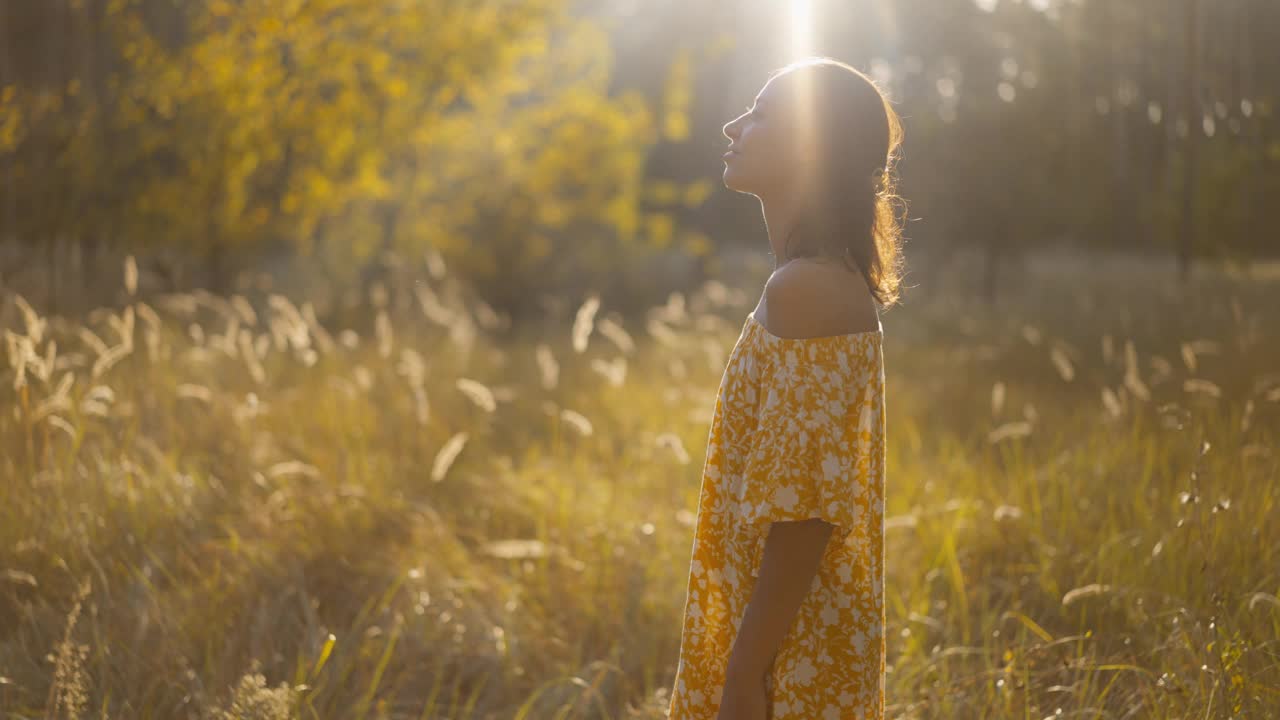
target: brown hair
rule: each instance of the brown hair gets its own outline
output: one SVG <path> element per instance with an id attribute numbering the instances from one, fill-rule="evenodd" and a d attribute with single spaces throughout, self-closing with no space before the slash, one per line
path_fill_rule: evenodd
<path id="1" fill-rule="evenodd" d="M 903 134 L 901 122 L 882 91 L 869 77 L 847 64 L 829 57 L 814 57 L 795 62 L 771 72 L 770 76 L 805 74 L 792 79 L 810 84 L 798 97 L 810 104 L 805 119 L 812 131 L 805 160 L 812 162 L 804 171 L 813 173 L 818 194 L 810 213 L 803 214 L 785 240 L 785 260 L 801 257 L 829 257 L 855 263 L 851 268 L 862 273 L 876 301 L 886 308 L 897 302 L 902 278 L 902 226 L 905 201 L 896 194 L 895 166 Z M 793 235 L 799 240 L 795 253 L 790 252 Z"/>

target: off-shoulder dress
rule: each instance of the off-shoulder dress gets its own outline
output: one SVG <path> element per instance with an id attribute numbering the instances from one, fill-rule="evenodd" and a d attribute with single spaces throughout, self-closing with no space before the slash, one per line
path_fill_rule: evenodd
<path id="1" fill-rule="evenodd" d="M 884 711 L 885 613 L 883 600 L 885 451 L 886 421 L 882 329 L 823 337 L 785 338 L 770 333 L 751 313 L 731 351 L 717 393 L 702 474 L 675 681 L 668 711 L 669 720 L 715 720 L 734 639 L 754 586 L 770 522 L 821 518 L 836 526 L 808 592 L 765 680 L 772 720 L 882 720 Z"/>

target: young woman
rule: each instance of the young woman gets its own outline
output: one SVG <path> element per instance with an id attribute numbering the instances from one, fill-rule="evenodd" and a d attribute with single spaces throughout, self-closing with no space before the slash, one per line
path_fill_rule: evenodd
<path id="1" fill-rule="evenodd" d="M 776 266 L 732 350 L 718 390 L 702 477 L 675 684 L 668 713 L 671 720 L 882 720 L 884 703 L 883 511 L 885 436 L 884 371 L 878 307 L 895 303 L 901 274 L 900 225 L 893 185 L 893 167 L 902 133 L 896 114 L 872 80 L 846 64 L 827 58 L 808 58 L 773 72 L 747 113 L 727 124 L 724 182 L 731 189 L 760 199 Z"/>

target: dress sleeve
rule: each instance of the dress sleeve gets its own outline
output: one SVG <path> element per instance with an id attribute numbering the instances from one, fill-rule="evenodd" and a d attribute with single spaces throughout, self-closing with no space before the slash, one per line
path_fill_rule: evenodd
<path id="1" fill-rule="evenodd" d="M 839 527 L 835 533 L 842 539 L 853 533 L 865 536 L 869 524 L 883 511 L 884 424 L 882 353 L 878 336 L 866 333 L 853 339 L 836 338 L 797 339 L 766 344 L 756 425 L 735 497 L 739 520 L 766 528 L 770 522 L 820 518 Z"/>

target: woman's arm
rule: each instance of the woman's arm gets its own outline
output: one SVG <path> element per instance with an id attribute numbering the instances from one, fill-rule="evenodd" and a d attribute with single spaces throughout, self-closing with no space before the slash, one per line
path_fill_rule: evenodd
<path id="1" fill-rule="evenodd" d="M 740 625 L 729 659 L 726 693 L 741 687 L 754 688 L 770 671 L 774 658 L 802 603 L 809 590 L 835 526 L 817 517 L 802 521 L 772 522 L 765 543 L 757 580 Z"/>

